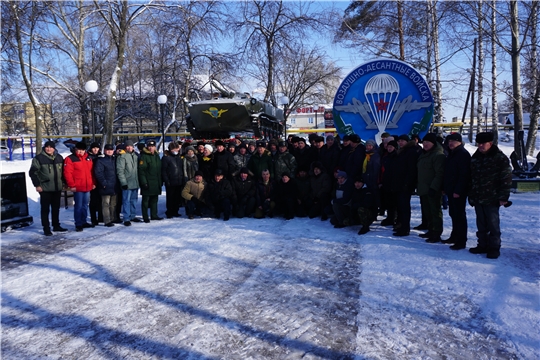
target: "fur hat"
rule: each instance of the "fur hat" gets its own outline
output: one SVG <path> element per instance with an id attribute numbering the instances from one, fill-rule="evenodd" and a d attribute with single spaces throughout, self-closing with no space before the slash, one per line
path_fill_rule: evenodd
<path id="1" fill-rule="evenodd" d="M 217 175 L 222 175 L 224 174 L 222 169 L 221 168 L 217 168 L 214 173 L 214 175 L 219 176 Z"/>
<path id="2" fill-rule="evenodd" d="M 438 144 L 437 137 L 434 133 L 428 133 L 424 136 L 423 141 L 423 142 L 428 141 L 434 144 Z"/>
<path id="3" fill-rule="evenodd" d="M 156 141 L 154 140 L 150 140 L 146 142 L 146 147 L 155 146 L 156 146 Z"/>
<path id="4" fill-rule="evenodd" d="M 249 176 L 249 171 L 246 167 L 242 167 L 239 172 L 241 174 L 248 174 Z"/>
<path id="5" fill-rule="evenodd" d="M 214 144 L 216 147 L 222 145 L 220 146 L 225 146 L 224 142 L 221 140 L 216 140 Z"/>
<path id="6" fill-rule="evenodd" d="M 120 144 L 116 146 L 116 151 L 121 150 L 126 150 L 126 145 L 124 144 Z"/>
<path id="7" fill-rule="evenodd" d="M 104 150 L 114 150 L 114 146 L 111 144 L 107 144 L 104 146 Z"/>
<path id="8" fill-rule="evenodd" d="M 334 136 L 332 135 L 328 135 L 326 138 L 327 142 L 329 140 L 335 140 Z"/>
<path id="9" fill-rule="evenodd" d="M 451 133 L 451 134 L 447 136 L 447 140 L 452 140 L 460 142 L 462 142 L 462 137 L 460 133 L 454 132 L 456 133 Z"/>
<path id="10" fill-rule="evenodd" d="M 410 138 L 407 134 L 403 134 L 399 136 L 398 139 L 399 140 L 403 140 L 407 142 L 411 141 L 410 140 Z"/>
<path id="11" fill-rule="evenodd" d="M 351 135 L 350 136 L 350 141 L 354 143 L 360 143 L 361 141 L 361 139 L 359 135 L 357 134 L 353 134 Z"/>
<path id="12" fill-rule="evenodd" d="M 235 148 L 237 147 L 235 142 L 234 141 L 230 141 L 232 142 L 229 142 L 227 147 L 230 148 Z"/>
<path id="13" fill-rule="evenodd" d="M 194 176 L 203 176 L 203 172 L 201 170 L 197 170 L 196 172 L 195 170 Z"/>
<path id="14" fill-rule="evenodd" d="M 286 147 L 288 146 L 286 141 L 280 141 L 278 144 L 279 147 Z"/>
<path id="15" fill-rule="evenodd" d="M 291 174 L 287 171 L 283 172 L 281 175 L 282 177 L 286 177 L 284 176 L 288 177 L 289 179 L 291 178 Z"/>
<path id="16" fill-rule="evenodd" d="M 54 149 L 55 149 L 55 142 L 51 141 L 46 141 L 43 147 L 43 148 L 50 147 Z"/>
<path id="17" fill-rule="evenodd" d="M 256 143 L 256 147 L 266 147 L 265 142 L 263 141 L 257 141 Z"/>
<path id="18" fill-rule="evenodd" d="M 481 143 L 492 142 L 494 139 L 494 134 L 491 132 L 481 132 L 476 135 L 476 143 Z"/>
<path id="19" fill-rule="evenodd" d="M 77 142 L 75 146 L 76 149 L 82 150 L 86 150 L 87 148 L 87 147 L 86 143 L 82 142 Z"/>
<path id="20" fill-rule="evenodd" d="M 205 146 L 205 142 L 203 141 L 199 141 L 195 144 L 198 146 L 203 145 L 201 146 Z"/>
<path id="21" fill-rule="evenodd" d="M 90 149 L 95 148 L 100 148 L 100 147 L 99 143 L 96 142 L 92 142 L 90 146 Z"/>
<path id="22" fill-rule="evenodd" d="M 398 145 L 397 141 L 393 140 L 392 140 L 388 142 L 387 145 L 388 146 L 392 146 L 396 149 L 398 149 Z"/>

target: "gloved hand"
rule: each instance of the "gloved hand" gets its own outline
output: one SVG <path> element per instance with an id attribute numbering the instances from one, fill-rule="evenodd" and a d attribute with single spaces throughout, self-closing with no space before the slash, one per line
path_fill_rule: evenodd
<path id="1" fill-rule="evenodd" d="M 122 189 L 124 190 L 128 190 L 128 185 L 122 185 Z"/>
<path id="2" fill-rule="evenodd" d="M 437 196 L 441 194 L 439 193 L 435 190 L 431 188 L 430 187 L 428 195 L 431 197 L 435 197 Z"/>
<path id="3" fill-rule="evenodd" d="M 475 205 L 475 204 L 474 200 L 469 197 L 468 196 L 468 201 L 470 205 L 470 206 L 474 207 Z"/>
<path id="4" fill-rule="evenodd" d="M 143 184 L 142 187 L 143 189 L 148 190 L 149 189 L 149 185 L 147 184 Z"/>

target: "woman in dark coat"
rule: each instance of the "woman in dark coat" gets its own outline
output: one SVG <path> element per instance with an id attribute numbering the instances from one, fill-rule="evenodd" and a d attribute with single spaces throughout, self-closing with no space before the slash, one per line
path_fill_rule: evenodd
<path id="1" fill-rule="evenodd" d="M 211 145 L 208 144 L 204 146 L 204 151 L 202 155 L 198 159 L 199 170 L 201 170 L 203 174 L 203 178 L 208 182 L 213 179 L 215 169 L 214 166 L 214 160 L 213 149 Z"/>
<path id="2" fill-rule="evenodd" d="M 195 148 L 192 146 L 187 146 L 183 160 L 183 170 L 184 184 L 195 176 L 195 172 L 199 170 L 199 166 L 198 159 Z"/>
<path id="3" fill-rule="evenodd" d="M 180 145 L 175 141 L 171 141 L 168 146 L 169 150 L 164 152 L 165 154 L 162 159 L 162 177 L 166 190 L 166 218 L 180 217 L 179 210 L 181 206 L 182 198 L 181 194 L 184 185 L 183 160 L 180 154 Z"/>

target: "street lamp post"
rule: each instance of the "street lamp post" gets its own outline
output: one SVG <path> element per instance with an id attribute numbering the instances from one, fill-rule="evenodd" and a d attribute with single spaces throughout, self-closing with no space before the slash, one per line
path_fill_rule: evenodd
<path id="1" fill-rule="evenodd" d="M 92 142 L 95 142 L 95 122 L 94 118 L 93 99 L 93 95 L 98 89 L 98 85 L 96 81 L 94 80 L 89 80 L 89 81 L 85 83 L 85 89 L 89 94 L 90 92 L 90 117 L 92 136 Z"/>
<path id="2" fill-rule="evenodd" d="M 167 96 L 165 95 L 159 95 L 157 99 L 157 101 L 160 105 L 161 121 L 162 143 L 162 149 L 164 155 L 165 147 L 165 137 L 164 118 L 164 107 L 167 102 Z"/>
<path id="3" fill-rule="evenodd" d="M 283 107 L 284 117 L 284 131 L 285 141 L 287 138 L 287 108 L 289 104 L 289 98 L 285 95 L 281 97 L 280 102 Z"/>

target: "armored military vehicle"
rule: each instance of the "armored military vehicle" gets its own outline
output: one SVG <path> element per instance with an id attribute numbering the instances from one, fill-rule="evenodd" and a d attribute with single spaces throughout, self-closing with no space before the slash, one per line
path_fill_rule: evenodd
<path id="1" fill-rule="evenodd" d="M 269 139 L 282 137 L 284 117 L 282 109 L 277 108 L 266 102 L 260 101 L 246 93 L 239 95 L 231 91 L 214 79 L 210 79 L 211 86 L 215 89 L 211 99 L 191 102 L 187 101 L 188 114 L 186 118 L 187 129 L 194 139 L 202 139 L 229 138 L 231 133 L 241 133 L 246 132 L 251 133 L 258 138 Z"/>

